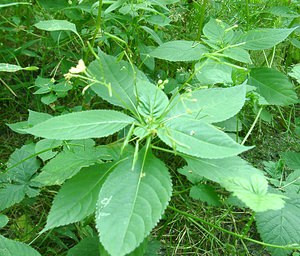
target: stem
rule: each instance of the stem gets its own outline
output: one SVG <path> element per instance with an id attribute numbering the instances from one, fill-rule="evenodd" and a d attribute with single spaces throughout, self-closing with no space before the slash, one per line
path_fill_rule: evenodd
<path id="1" fill-rule="evenodd" d="M 243 240 L 251 241 L 251 242 L 265 246 L 275 248 L 285 249 L 288 250 L 295 249 L 299 250 L 300 248 L 300 246 L 285 245 L 287 246 L 272 244 L 266 243 L 253 239 L 252 239 L 241 234 L 236 233 L 223 228 L 219 226 L 200 218 L 196 216 L 192 215 L 188 213 L 177 209 L 177 208 L 170 206 L 168 206 L 168 208 L 186 217 L 190 220 L 195 220 L 205 224 L 209 226 L 217 229 L 221 231 L 229 234 L 239 238 Z"/>
<path id="2" fill-rule="evenodd" d="M 99 0 L 98 12 L 96 22 L 96 26 L 92 40 L 90 44 L 93 49 L 95 41 L 95 40 L 99 31 L 101 27 L 101 23 L 102 19 L 101 15 L 102 11 L 102 0 Z M 88 58 L 89 51 L 87 51 L 84 59 L 86 62 L 87 56 Z"/>
<path id="3" fill-rule="evenodd" d="M 288 122 L 286 121 L 284 116 L 279 106 L 276 106 L 283 121 L 286 127 L 287 131 L 285 132 L 289 132 L 290 130 L 290 122 Z"/>
<path id="4" fill-rule="evenodd" d="M 262 106 L 259 110 L 259 111 L 255 119 L 248 132 L 241 144 L 241 145 L 245 145 L 244 144 L 247 140 L 250 135 L 256 124 L 263 109 Z"/>
<path id="5" fill-rule="evenodd" d="M 200 14 L 198 18 L 199 22 L 198 20 L 198 31 L 196 40 L 199 41 L 200 41 L 202 31 L 203 27 L 204 19 L 205 10 L 208 2 L 208 0 L 203 0 L 202 3 L 202 4 L 199 14 Z M 200 5 L 196 2 L 194 2 L 195 5 L 199 5 L 197 7 Z M 198 7 L 197 9 L 199 10 Z"/>

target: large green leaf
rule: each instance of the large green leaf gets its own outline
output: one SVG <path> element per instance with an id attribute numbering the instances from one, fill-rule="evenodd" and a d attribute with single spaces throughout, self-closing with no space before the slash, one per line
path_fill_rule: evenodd
<path id="1" fill-rule="evenodd" d="M 240 47 L 235 47 L 233 48 L 229 48 L 224 50 L 223 53 L 225 56 L 231 59 L 244 63 L 251 64 L 252 62 L 250 56 L 250 54 L 244 49 Z"/>
<path id="2" fill-rule="evenodd" d="M 226 179 L 220 183 L 229 191 L 230 191 L 248 206 L 252 209 L 257 212 L 262 212 L 268 210 L 277 210 L 283 208 L 285 203 L 286 202 L 282 199 L 287 198 L 281 194 L 271 193 L 268 192 L 268 184 L 267 180 L 260 175 L 251 175 L 250 177 L 244 178 L 236 178 Z"/>
<path id="3" fill-rule="evenodd" d="M 0 214 L 0 229 L 7 225 L 7 224 L 9 221 L 9 219 L 6 215 Z"/>
<path id="4" fill-rule="evenodd" d="M 203 28 L 203 33 L 205 37 L 207 37 L 208 40 L 214 44 L 219 45 L 225 45 L 229 43 L 233 40 L 234 36 L 234 33 L 232 29 L 228 29 L 229 25 L 219 20 L 213 19 L 211 18 L 208 23 L 207 22 Z"/>
<path id="5" fill-rule="evenodd" d="M 257 228 L 264 242 L 272 244 L 281 245 L 292 245 L 297 246 L 300 250 L 300 244 L 299 240 L 300 236 L 300 198 L 298 193 L 293 196 L 289 195 L 290 199 L 286 201 L 285 207 L 279 210 L 275 210 L 259 213 L 256 214 L 256 222 Z M 274 248 L 268 247 L 268 250 L 275 256 L 284 256 L 289 255 L 293 250 L 286 250 L 278 248 Z"/>
<path id="6" fill-rule="evenodd" d="M 87 237 L 82 240 L 76 245 L 69 250 L 67 256 L 100 256 L 99 247 L 99 238 L 97 237 Z M 101 256 L 103 256 L 102 253 Z"/>
<path id="7" fill-rule="evenodd" d="M 22 184 L 7 184 L 0 188 L 0 211 L 1 211 L 15 204 L 20 202 L 24 199 L 25 195 L 25 191 L 26 185 Z"/>
<path id="8" fill-rule="evenodd" d="M 35 156 L 35 144 L 29 144 L 22 146 L 20 149 L 16 149 L 11 155 L 7 163 L 8 172 L 5 174 L 8 175 L 9 179 L 15 181 L 19 183 L 24 183 L 28 182 L 34 173 L 36 172 L 40 165 L 40 163 Z"/>
<path id="9" fill-rule="evenodd" d="M 160 139 L 175 150 L 192 156 L 207 158 L 223 158 L 237 155 L 251 148 L 240 145 L 233 140 L 225 133 L 219 130 L 215 127 L 200 120 L 196 120 L 184 117 L 177 117 L 167 121 L 164 126 L 158 128 L 158 135 Z"/>
<path id="10" fill-rule="evenodd" d="M 268 187 L 266 179 L 261 171 L 253 167 L 239 157 L 235 157 L 220 159 L 203 159 L 191 157 L 184 157 L 188 164 L 189 173 L 220 183 L 224 188 L 230 191 L 249 207 L 258 212 L 273 209 L 279 209 L 283 207 L 284 202 L 281 195 L 274 194 L 267 191 Z"/>
<path id="11" fill-rule="evenodd" d="M 125 61 L 118 61 L 117 58 L 106 54 L 102 52 L 99 53 L 99 58 L 91 63 L 88 67 L 88 73 L 101 83 L 93 83 L 91 89 L 96 92 L 99 96 L 110 103 L 130 110 L 135 112 L 135 107 L 137 102 L 136 95 L 137 90 L 137 86 L 149 86 L 149 82 L 146 76 L 140 71 L 135 67 L 129 63 Z M 111 86 L 111 95 L 108 89 L 104 84 Z"/>
<path id="12" fill-rule="evenodd" d="M 150 53 L 150 56 L 170 61 L 192 61 L 199 60 L 202 58 L 203 54 L 208 52 L 208 49 L 204 46 L 196 42 L 192 41 L 189 41 L 180 40 L 176 41 L 172 41 L 162 44 Z"/>
<path id="13" fill-rule="evenodd" d="M 11 124 L 7 124 L 8 127 L 14 131 L 21 134 L 25 134 L 27 133 L 23 130 L 29 128 L 43 121 L 45 121 L 51 118 L 52 118 L 52 116 L 46 113 L 34 112 L 36 111 L 29 110 L 29 114 L 28 119 L 27 121 L 23 121 Z"/>
<path id="14" fill-rule="evenodd" d="M 36 27 L 36 28 L 47 31 L 70 31 L 78 35 L 78 33 L 75 24 L 70 22 L 66 20 L 48 20 L 44 21 L 41 21 L 33 25 Z"/>
<path id="15" fill-rule="evenodd" d="M 285 163 L 289 168 L 294 170 L 299 169 L 300 169 L 300 153 L 296 152 L 289 151 L 281 154 L 281 156 Z"/>
<path id="16" fill-rule="evenodd" d="M 284 106 L 298 102 L 298 98 L 293 86 L 289 81 L 287 77 L 282 73 L 274 69 L 263 67 L 259 68 L 253 68 L 250 73 L 249 84 L 255 86 L 260 95 L 264 97 L 267 102 L 272 105 L 279 105 Z"/>
<path id="17" fill-rule="evenodd" d="M 131 157 L 119 164 L 105 182 L 100 191 L 96 214 L 96 225 L 100 235 L 100 241 L 108 252 L 113 256 L 122 256 L 134 250 L 144 239 L 150 232 L 160 219 L 170 199 L 172 189 L 170 176 L 167 169 L 164 164 L 150 153 L 146 155 L 143 149 L 138 155 L 138 159 L 133 169 L 132 162 L 134 158 Z"/>
<path id="18" fill-rule="evenodd" d="M 11 240 L 6 238 L 1 235 L 0 236 L 0 255 L 3 256 L 14 256 L 18 255 L 27 256 L 42 256 L 38 252 L 29 246 L 23 243 L 16 241 Z"/>
<path id="19" fill-rule="evenodd" d="M 28 144 L 19 149 L 15 150 L 11 155 L 7 163 L 7 168 L 8 168 L 6 173 L 0 173 L 0 210 L 5 209 L 23 200 L 26 194 L 30 197 L 36 196 L 40 191 L 31 187 L 34 185 L 31 181 L 32 177 L 39 167 L 40 163 L 35 156 L 35 144 Z"/>
<path id="20" fill-rule="evenodd" d="M 247 32 L 242 36 L 241 41 L 246 43 L 243 46 L 244 49 L 251 50 L 262 50 L 270 48 L 276 45 L 286 39 L 296 28 L 289 28 L 277 29 L 265 28 L 263 29 L 259 29 L 251 30 Z"/>
<path id="21" fill-rule="evenodd" d="M 176 97 L 171 101 L 170 108 L 169 117 L 183 116 L 190 116 L 197 119 L 207 122 L 212 123 L 223 121 L 228 119 L 232 117 L 238 113 L 241 109 L 244 104 L 246 96 L 246 84 L 241 85 L 228 88 L 223 88 L 205 89 L 192 91 L 191 93 L 185 93 L 180 95 Z"/>
<path id="22" fill-rule="evenodd" d="M 238 178 L 247 178 L 253 175 L 259 175 L 263 177 L 263 172 L 253 167 L 245 161 L 238 157 L 233 157 L 221 159 L 204 159 L 193 157 L 184 157 L 188 164 L 189 173 L 191 174 L 200 176 L 215 182 L 220 183 L 225 179 L 230 179 L 235 177 Z"/>
<path id="23" fill-rule="evenodd" d="M 104 137 L 112 134 L 120 130 L 129 124 L 133 122 L 133 118 L 130 117 L 120 112 L 109 110 L 88 110 L 90 111 L 77 112 L 54 117 L 50 119 L 40 123 L 31 128 L 25 129 L 26 132 L 33 135 L 50 139 L 64 140 L 81 139 Z"/>
<path id="24" fill-rule="evenodd" d="M 43 231 L 44 231 L 60 226 L 65 225 L 79 221 L 92 214 L 95 210 L 98 197 L 100 189 L 107 176 L 112 170 L 113 164 L 109 163 L 99 164 L 90 167 L 84 168 L 75 176 L 66 182 L 61 188 L 58 193 L 55 197 L 49 214 L 47 219 L 47 223 Z"/>
<path id="25" fill-rule="evenodd" d="M 197 70 L 196 75 L 197 78 L 201 84 L 208 85 L 212 85 L 220 83 L 225 84 L 231 84 L 232 82 L 231 73 L 232 75 L 232 67 L 229 66 L 222 62 L 209 59 L 202 61 L 195 64 L 195 70 Z"/>
<path id="26" fill-rule="evenodd" d="M 102 157 L 105 157 L 106 160 L 108 156 L 107 148 L 103 147 L 99 147 L 95 148 L 91 147 L 87 147 L 74 150 L 69 150 L 63 151 L 56 156 L 47 163 L 43 168 L 41 173 L 36 177 L 32 181 L 40 183 L 44 186 L 57 185 L 64 183 L 63 182 L 67 179 L 73 176 L 79 172 L 81 168 L 90 166 L 97 162 L 101 162 Z"/>
<path id="27" fill-rule="evenodd" d="M 39 153 L 38 156 L 44 161 L 48 160 L 54 157 L 58 152 L 52 150 L 62 145 L 63 142 L 59 140 L 45 139 L 44 139 L 37 142 L 36 145 L 35 149 L 36 153 Z M 40 153 L 41 151 L 43 153 Z M 46 152 L 43 152 L 44 151 Z"/>
<path id="28" fill-rule="evenodd" d="M 151 118 L 156 117 L 156 118 L 160 117 L 167 107 L 169 103 L 169 101 L 167 95 L 158 87 L 151 86 L 147 86 L 143 88 L 140 89 L 138 93 L 139 97 L 139 102 L 138 109 L 140 114 L 144 116 L 153 117 Z"/>

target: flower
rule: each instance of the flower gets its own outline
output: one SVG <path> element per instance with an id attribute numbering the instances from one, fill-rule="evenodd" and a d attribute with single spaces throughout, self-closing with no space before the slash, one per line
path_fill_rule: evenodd
<path id="1" fill-rule="evenodd" d="M 86 69 L 86 67 L 83 60 L 81 59 L 80 59 L 76 67 L 72 67 L 69 69 L 69 73 L 73 74 L 77 74 L 85 71 Z"/>

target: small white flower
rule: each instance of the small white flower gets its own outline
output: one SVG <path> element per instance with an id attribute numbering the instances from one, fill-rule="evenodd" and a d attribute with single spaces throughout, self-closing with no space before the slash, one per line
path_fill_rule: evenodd
<path id="1" fill-rule="evenodd" d="M 73 74 L 77 74 L 85 71 L 86 69 L 86 67 L 83 60 L 81 59 L 80 59 L 77 66 L 76 67 L 72 67 L 69 69 L 69 73 Z"/>

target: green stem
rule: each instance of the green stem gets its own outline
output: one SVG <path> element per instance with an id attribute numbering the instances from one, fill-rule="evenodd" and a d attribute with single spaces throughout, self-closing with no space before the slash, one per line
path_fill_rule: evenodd
<path id="1" fill-rule="evenodd" d="M 169 209 L 174 211 L 186 217 L 191 220 L 195 220 L 199 222 L 203 223 L 209 226 L 219 230 L 225 233 L 227 233 L 234 236 L 239 238 L 240 239 L 249 241 L 260 245 L 274 248 L 278 248 L 282 249 L 291 250 L 293 249 L 298 250 L 300 249 L 300 246 L 293 246 L 285 245 L 287 246 L 272 244 L 266 243 L 253 239 L 252 239 L 241 234 L 236 233 L 223 228 L 219 226 L 200 218 L 196 216 L 192 215 L 188 213 L 177 209 L 177 208 L 170 206 L 168 206 Z"/>
<path id="2" fill-rule="evenodd" d="M 102 8 L 102 0 L 99 0 L 98 12 L 96 22 L 96 26 L 93 37 L 90 44 L 93 49 L 95 41 L 95 40 L 99 31 L 101 27 L 102 17 L 101 18 Z M 87 51 L 84 59 L 86 62 L 89 52 L 89 51 Z"/>
<path id="3" fill-rule="evenodd" d="M 200 11 L 199 10 L 198 22 L 198 28 L 197 39 L 195 40 L 200 41 L 201 35 L 203 29 L 204 17 L 206 8 L 208 1 L 209 0 L 203 0 L 203 1 Z M 194 5 L 198 5 L 197 8 L 198 6 L 199 8 L 199 4 L 195 2 L 194 2 Z M 196 8 L 198 9 L 198 10 L 200 9 Z"/>
<path id="4" fill-rule="evenodd" d="M 263 109 L 262 106 L 259 110 L 259 111 L 255 119 L 248 132 L 241 144 L 244 145 L 248 138 L 252 132 L 252 131 L 254 128 L 256 124 Z"/>

